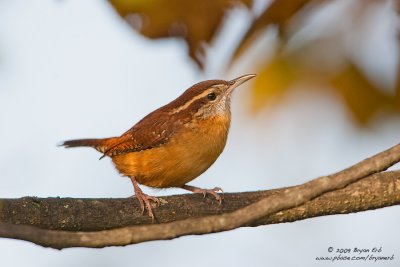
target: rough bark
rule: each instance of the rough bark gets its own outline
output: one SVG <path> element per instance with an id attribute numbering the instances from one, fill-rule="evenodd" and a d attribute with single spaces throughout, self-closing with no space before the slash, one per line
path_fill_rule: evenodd
<path id="1" fill-rule="evenodd" d="M 72 231 L 98 231 L 134 225 L 139 225 L 152 223 L 150 217 L 140 214 L 140 208 L 137 200 L 132 198 L 116 199 L 84 199 L 62 198 L 45 198 L 25 197 L 17 199 L 0 199 L 0 222 L 17 225 L 21 224 L 34 226 L 45 229 Z M 247 226 L 254 226 L 295 221 L 320 216 L 336 214 L 344 214 L 368 210 L 400 204 L 400 171 L 375 174 L 352 184 L 342 189 L 326 193 L 300 206 L 276 213 L 251 223 Z M 256 202 L 265 197 L 280 193 L 288 188 L 252 192 L 230 193 L 225 193 L 222 206 L 218 204 L 213 197 L 204 198 L 198 194 L 179 195 L 162 197 L 165 203 L 153 210 L 158 223 L 164 223 L 191 218 L 195 218 L 231 212 Z"/>
<path id="2" fill-rule="evenodd" d="M 400 145 L 395 146 L 372 157 L 366 159 L 340 172 L 315 179 L 301 185 L 273 191 L 268 195 L 260 197 L 258 201 L 233 211 L 220 214 L 198 217 L 190 216 L 186 219 L 156 224 L 145 224 L 98 231 L 78 231 L 50 230 L 28 225 L 22 225 L 0 222 L 0 237 L 20 239 L 30 241 L 40 245 L 56 248 L 77 247 L 75 246 L 88 247 L 120 246 L 154 240 L 172 239 L 183 235 L 204 234 L 225 231 L 244 226 L 257 225 L 274 217 L 279 218 L 287 210 L 298 207 L 297 219 L 304 219 L 308 202 L 323 199 L 323 194 L 328 196 L 340 191 L 345 192 L 347 186 L 351 188 L 349 198 L 343 200 L 343 196 L 336 201 L 344 208 L 339 212 L 344 213 L 357 211 L 357 207 L 362 207 L 368 199 L 371 203 L 365 209 L 373 209 L 382 206 L 382 199 L 386 198 L 386 202 L 383 206 L 398 204 L 399 191 L 398 172 L 381 173 L 391 166 L 400 161 Z M 353 206 L 346 206 L 353 198 L 357 198 L 360 194 L 362 186 L 366 192 L 365 197 Z M 333 199 L 324 206 L 319 205 L 318 209 L 325 209 L 330 212 L 334 207 Z M 381 192 L 376 192 L 386 178 L 393 178 Z M 364 180 L 373 179 L 369 185 L 360 186 Z M 179 196 L 184 198 L 176 205 L 183 205 L 187 197 Z M 286 221 L 293 221 L 295 217 L 287 216 Z M 99 217 L 107 217 L 111 220 L 110 214 L 103 214 Z"/>

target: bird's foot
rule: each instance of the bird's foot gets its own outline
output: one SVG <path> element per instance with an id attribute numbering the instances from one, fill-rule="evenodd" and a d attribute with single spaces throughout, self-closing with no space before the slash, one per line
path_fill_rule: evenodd
<path id="1" fill-rule="evenodd" d="M 212 189 L 204 189 L 192 186 L 186 185 L 185 185 L 181 188 L 190 191 L 194 193 L 199 193 L 203 194 L 204 199 L 205 198 L 207 193 L 213 196 L 219 203 L 220 205 L 222 202 L 222 197 L 217 193 L 219 192 L 223 193 L 223 190 L 219 187 L 215 187 Z"/>
<path id="2" fill-rule="evenodd" d="M 143 192 L 138 185 L 134 177 L 131 177 L 132 185 L 133 183 L 135 193 L 135 197 L 138 199 L 141 209 L 142 216 L 146 207 L 147 208 L 149 217 L 151 217 L 152 221 L 153 224 L 155 220 L 154 212 L 153 214 L 153 208 L 150 202 L 151 201 L 155 202 L 158 207 L 161 203 L 160 199 L 157 198 L 153 196 L 150 196 L 144 193 Z"/>
<path id="3" fill-rule="evenodd" d="M 141 191 L 135 191 L 135 195 L 139 202 L 141 207 L 141 212 L 143 215 L 145 208 L 145 206 L 148 211 L 148 215 L 152 218 L 152 222 L 154 223 L 155 217 L 154 216 L 152 204 L 149 202 L 152 201 L 156 203 L 156 206 L 159 206 L 161 202 L 159 199 L 153 196 L 150 196 L 144 193 L 140 190 Z"/>

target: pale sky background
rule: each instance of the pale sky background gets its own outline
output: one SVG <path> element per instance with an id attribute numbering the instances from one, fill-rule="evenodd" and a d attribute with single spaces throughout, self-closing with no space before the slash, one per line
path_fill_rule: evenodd
<path id="1" fill-rule="evenodd" d="M 257 61 L 257 49 L 266 44 L 273 33 L 262 39 L 240 64 L 225 72 L 226 61 L 235 41 L 247 26 L 245 20 L 248 15 L 244 10 L 234 10 L 221 36 L 209 50 L 209 55 L 213 57 L 205 73 L 201 73 L 187 56 L 184 42 L 176 40 L 152 41 L 140 36 L 129 28 L 104 1 L 46 1 L 0 0 L 0 114 L 2 149 L 0 156 L 0 197 L 38 196 L 43 197 L 126 197 L 134 194 L 129 180 L 119 177 L 109 159 L 98 160 L 100 154 L 90 149 L 65 149 L 55 146 L 62 140 L 75 138 L 112 136 L 121 134 L 149 112 L 175 98 L 188 87 L 202 80 L 214 78 L 229 79 L 257 71 L 253 63 Z M 295 185 L 316 177 L 337 171 L 399 142 L 400 122 L 398 118 L 377 118 L 368 131 L 356 127 L 334 94 L 306 94 L 299 89 L 290 93 L 279 107 L 265 110 L 255 115 L 250 113 L 249 87 L 243 86 L 236 91 L 232 105 L 233 121 L 226 149 L 214 165 L 190 184 L 206 188 L 220 186 L 227 192 L 258 190 Z M 318 256 L 328 256 L 327 248 L 362 248 L 383 247 L 382 257 L 394 254 L 396 260 L 373 265 L 400 266 L 399 206 L 355 214 L 331 216 L 284 224 L 242 229 L 212 235 L 183 237 L 170 241 L 157 241 L 123 247 L 96 249 L 73 248 L 60 251 L 43 248 L 28 242 L 0 238 L 0 251 L 2 266 L 213 266 L 365 266 L 364 262 L 319 262 L 314 259 Z M 382 6 L 376 9 L 377 27 L 371 29 L 368 41 L 360 47 L 358 57 L 367 71 L 373 72 L 377 81 L 392 86 L 398 57 L 394 40 L 398 24 L 390 7 L 390 1 L 382 1 Z M 350 1 L 341 0 L 338 6 L 327 8 L 325 15 L 310 19 L 309 26 L 312 33 L 337 21 L 343 7 Z M 146 193 L 165 195 L 185 192 L 181 190 L 154 190 L 145 188 Z"/>

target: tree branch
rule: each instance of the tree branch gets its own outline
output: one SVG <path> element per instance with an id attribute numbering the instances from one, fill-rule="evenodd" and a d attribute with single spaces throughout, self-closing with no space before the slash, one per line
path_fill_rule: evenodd
<path id="1" fill-rule="evenodd" d="M 43 198 L 26 197 L 17 199 L 0 199 L 0 223 L 31 225 L 44 229 L 74 231 L 97 231 L 136 225 L 151 224 L 151 218 L 141 215 L 139 203 L 134 198 L 110 199 L 84 199 L 62 198 Z M 357 212 L 399 204 L 400 198 L 400 171 L 381 173 L 369 176 L 342 189 L 326 193 L 298 207 L 279 212 L 251 223 L 247 226 L 254 226 L 295 221 L 319 216 Z M 225 193 L 223 204 L 219 206 L 213 197 L 204 198 L 199 194 L 190 194 L 161 197 L 167 202 L 156 208 L 154 212 L 158 223 L 166 223 L 174 221 L 220 214 L 234 211 L 256 202 L 265 197 L 278 194 L 288 188 L 280 189 L 238 193 Z"/>
<path id="2" fill-rule="evenodd" d="M 249 226 L 298 220 L 318 216 L 341 213 L 347 213 L 399 204 L 400 178 L 400 171 L 374 174 L 385 170 L 400 160 L 400 144 L 336 174 L 319 178 L 299 186 L 267 191 L 231 194 L 226 194 L 223 206 L 210 205 L 211 199 L 200 200 L 199 196 L 189 195 L 165 197 L 169 204 L 156 208 L 156 216 L 162 224 L 134 225 L 146 223 L 147 216 L 138 216 L 136 202 L 131 199 L 99 200 L 85 199 L 43 199 L 29 198 L 0 200 L 0 236 L 26 240 L 45 246 L 60 248 L 79 246 L 98 247 L 132 244 L 151 240 L 170 239 L 183 235 L 208 233 L 224 231 L 243 226 Z M 101 229 L 112 229 L 99 231 Z"/>

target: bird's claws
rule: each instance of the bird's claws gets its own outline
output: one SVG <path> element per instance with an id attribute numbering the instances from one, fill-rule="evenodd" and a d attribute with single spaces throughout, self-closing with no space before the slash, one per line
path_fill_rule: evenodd
<path id="1" fill-rule="evenodd" d="M 153 208 L 151 203 L 149 202 L 151 201 L 155 202 L 156 206 L 156 207 L 160 206 L 161 202 L 158 198 L 145 194 L 142 192 L 136 192 L 136 195 L 135 195 L 139 202 L 141 209 L 141 214 L 143 215 L 145 208 L 148 210 L 148 214 L 152 219 L 152 223 L 154 223 L 155 219 L 153 212 Z"/>
<path id="2" fill-rule="evenodd" d="M 195 193 L 199 193 L 203 194 L 203 198 L 205 198 L 207 194 L 207 193 L 213 196 L 219 203 L 220 205 L 222 202 L 222 197 L 217 193 L 219 192 L 223 193 L 223 190 L 219 187 L 215 187 L 212 189 L 203 189 L 199 188 L 195 187 L 197 188 L 189 188 L 191 189 L 185 188 Z"/>
<path id="3" fill-rule="evenodd" d="M 139 187 L 135 178 L 134 176 L 130 177 L 134 188 L 135 193 L 135 197 L 138 199 L 141 209 L 141 214 L 143 215 L 145 208 L 146 207 L 148 211 L 148 215 L 152 218 L 152 223 L 154 223 L 155 219 L 152 206 L 150 202 L 150 200 L 156 203 L 156 207 L 160 206 L 161 202 L 158 198 L 145 194 Z"/>

